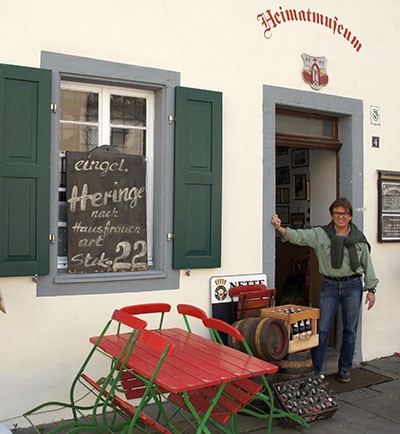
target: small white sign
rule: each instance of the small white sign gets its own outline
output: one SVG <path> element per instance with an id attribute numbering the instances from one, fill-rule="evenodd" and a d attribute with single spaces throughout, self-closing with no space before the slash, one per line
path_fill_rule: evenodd
<path id="1" fill-rule="evenodd" d="M 380 125 L 381 121 L 380 108 L 376 106 L 370 106 L 370 114 L 371 124 L 376 125 Z"/>
<path id="2" fill-rule="evenodd" d="M 238 275 L 220 276 L 212 277 L 210 281 L 211 291 L 211 304 L 225 303 L 233 301 L 229 295 L 229 289 L 233 287 L 240 286 L 248 285 L 263 284 L 267 286 L 267 278 L 266 274 L 249 274 L 247 275 Z"/>

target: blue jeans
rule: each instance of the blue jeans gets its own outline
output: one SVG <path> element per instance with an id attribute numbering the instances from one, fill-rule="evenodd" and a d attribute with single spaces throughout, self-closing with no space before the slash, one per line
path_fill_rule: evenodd
<path id="1" fill-rule="evenodd" d="M 330 333 L 340 302 L 342 307 L 343 331 L 341 350 L 338 364 L 339 370 L 347 371 L 351 370 L 355 347 L 358 323 L 362 297 L 362 283 L 360 277 L 355 277 L 348 280 L 338 281 L 330 280 L 324 277 L 320 294 L 319 306 L 320 310 L 320 318 L 318 321 L 319 346 L 311 349 L 315 374 L 319 375 L 322 370 L 323 362 L 328 343 Z"/>

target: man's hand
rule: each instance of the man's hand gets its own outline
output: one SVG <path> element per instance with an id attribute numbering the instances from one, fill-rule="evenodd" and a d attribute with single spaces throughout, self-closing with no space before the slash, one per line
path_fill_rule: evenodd
<path id="1" fill-rule="evenodd" d="M 271 219 L 271 222 L 274 226 L 277 231 L 281 226 L 281 221 L 278 215 L 276 214 L 274 214 Z"/>
<path id="2" fill-rule="evenodd" d="M 277 214 L 274 214 L 271 219 L 271 222 L 274 227 L 280 234 L 284 236 L 286 233 L 286 229 L 281 226 L 281 220 Z"/>
<path id="3" fill-rule="evenodd" d="M 366 305 L 367 303 L 367 310 L 369 310 L 374 306 L 375 302 L 375 294 L 373 292 L 367 291 L 365 302 Z"/>

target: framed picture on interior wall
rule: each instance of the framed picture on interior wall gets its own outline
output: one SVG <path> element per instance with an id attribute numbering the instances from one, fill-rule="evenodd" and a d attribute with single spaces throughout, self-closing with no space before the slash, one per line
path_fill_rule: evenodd
<path id="1" fill-rule="evenodd" d="M 281 188 L 280 196 L 281 202 L 279 203 L 285 204 L 289 203 L 290 199 L 290 195 L 289 192 L 290 192 L 289 188 Z"/>
<path id="2" fill-rule="evenodd" d="M 291 216 L 291 223 L 292 227 L 296 229 L 300 229 L 304 227 L 305 223 L 305 214 L 303 213 L 292 213 Z"/>
<path id="3" fill-rule="evenodd" d="M 289 192 L 289 188 L 276 188 L 276 203 L 279 204 L 288 204 L 290 199 Z"/>
<path id="4" fill-rule="evenodd" d="M 280 204 L 281 202 L 281 190 L 280 188 L 276 188 L 276 201 L 275 199 L 276 204 Z"/>
<path id="5" fill-rule="evenodd" d="M 288 153 L 288 147 L 282 146 L 276 146 L 276 156 L 287 155 Z"/>
<path id="6" fill-rule="evenodd" d="M 290 182 L 290 171 L 289 166 L 282 166 L 284 167 L 280 167 L 276 168 L 276 184 L 278 185 L 282 185 L 289 184 Z"/>
<path id="7" fill-rule="evenodd" d="M 290 209 L 289 211 L 289 206 L 276 206 L 276 212 L 281 220 L 281 223 L 286 225 L 289 224 L 289 215 Z"/>
<path id="8" fill-rule="evenodd" d="M 297 174 L 293 176 L 294 194 L 293 198 L 296 200 L 307 200 L 307 183 L 306 174 Z"/>
<path id="9" fill-rule="evenodd" d="M 307 149 L 296 149 L 291 151 L 291 167 L 293 168 L 304 167 L 308 167 L 309 165 L 309 150 Z"/>

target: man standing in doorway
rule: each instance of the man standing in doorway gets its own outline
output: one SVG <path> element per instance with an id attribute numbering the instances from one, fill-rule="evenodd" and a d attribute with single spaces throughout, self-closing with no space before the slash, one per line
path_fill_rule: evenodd
<path id="1" fill-rule="evenodd" d="M 330 332 L 339 304 L 342 306 L 343 329 L 342 342 L 338 364 L 338 381 L 347 382 L 351 381 L 351 370 L 355 347 L 357 331 L 363 288 L 361 279 L 364 275 L 364 289 L 367 293 L 365 301 L 369 311 L 374 305 L 377 282 L 370 254 L 370 246 L 365 236 L 352 222 L 353 209 L 351 203 L 345 198 L 339 198 L 333 202 L 329 208 L 332 222 L 325 226 L 298 230 L 282 227 L 278 214 L 273 215 L 271 222 L 282 237 L 283 242 L 289 242 L 295 245 L 306 246 L 313 248 L 318 260 L 319 272 L 324 276 L 319 299 L 320 317 L 318 322 L 319 346 L 312 349 L 312 355 L 314 370 L 318 376 L 321 372 Z"/>

